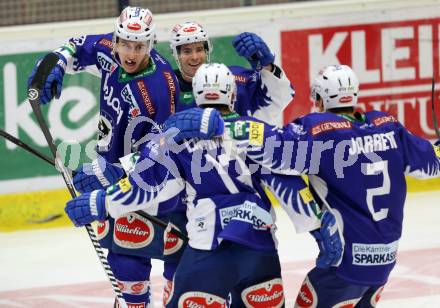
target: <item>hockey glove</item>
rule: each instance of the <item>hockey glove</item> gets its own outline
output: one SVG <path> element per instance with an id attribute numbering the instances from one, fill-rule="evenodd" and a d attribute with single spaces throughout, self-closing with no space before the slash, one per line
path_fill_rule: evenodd
<path id="1" fill-rule="evenodd" d="M 245 57 L 249 62 L 254 70 L 261 70 L 263 67 L 273 63 L 275 58 L 275 56 L 270 50 L 266 43 L 257 35 L 253 33 L 247 32 L 243 32 L 237 36 L 233 39 L 232 44 L 239 55 Z"/>
<path id="2" fill-rule="evenodd" d="M 47 76 L 37 76 L 36 74 L 39 66 L 43 65 L 47 65 L 46 58 L 47 60 L 47 56 L 42 58 L 37 62 L 28 78 L 28 89 L 30 88 L 35 78 L 44 78 L 42 90 L 41 88 L 40 104 L 44 104 L 48 103 L 52 100 L 54 95 L 58 99 L 61 94 L 63 79 L 65 72 L 67 61 L 65 57 L 61 54 L 57 52 L 53 52 L 52 55 L 58 56 L 58 61 Z"/>
<path id="3" fill-rule="evenodd" d="M 97 220 L 102 221 L 107 218 L 107 211 L 105 205 L 105 195 L 106 195 L 104 190 L 96 190 L 91 192 L 83 194 L 67 202 L 65 209 L 66 213 L 76 227 L 83 226 Z"/>
<path id="4" fill-rule="evenodd" d="M 205 140 L 211 139 L 214 137 L 223 135 L 224 129 L 224 123 L 220 113 L 218 110 L 211 108 L 207 108 L 203 109 L 199 108 L 191 108 L 170 116 L 165 123 L 165 131 L 175 126 L 179 131 L 173 138 L 176 143 L 188 138 L 197 138 Z"/>
<path id="5" fill-rule="evenodd" d="M 99 156 L 91 163 L 86 163 L 84 164 L 76 170 L 76 174 L 73 178 L 73 183 L 76 190 L 81 193 L 91 192 L 91 191 L 99 189 L 105 189 L 109 186 L 117 182 L 124 174 L 124 170 L 117 166 L 108 163 L 103 157 Z"/>
<path id="6" fill-rule="evenodd" d="M 311 232 L 318 244 L 320 252 L 316 261 L 316 266 L 319 268 L 328 268 L 331 266 L 336 266 L 339 262 L 342 257 L 343 247 L 342 242 L 336 221 L 335 217 L 330 211 L 325 211 L 322 217 L 321 222 L 321 228 Z"/>

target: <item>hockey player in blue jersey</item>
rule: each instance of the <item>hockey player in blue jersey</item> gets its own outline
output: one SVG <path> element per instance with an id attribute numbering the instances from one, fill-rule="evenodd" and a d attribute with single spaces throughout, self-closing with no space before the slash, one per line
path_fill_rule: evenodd
<path id="1" fill-rule="evenodd" d="M 90 164 L 86 164 L 79 169 L 74 179 L 75 188 L 82 193 L 88 192 L 98 188 L 107 187 L 123 175 L 122 169 L 112 164 L 117 163 L 119 158 L 138 149 L 140 145 L 140 139 L 151 131 L 158 130 L 160 125 L 175 111 L 175 106 L 179 98 L 179 87 L 171 66 L 153 47 L 155 39 L 155 24 L 150 10 L 137 7 L 126 7 L 115 21 L 113 33 L 86 36 L 70 39 L 68 43 L 53 52 L 59 59 L 58 63 L 51 71 L 45 83 L 41 98 L 42 105 L 50 102 L 54 96 L 60 97 L 65 72 L 74 73 L 87 70 L 95 73 L 101 78 L 100 111 L 97 148 L 98 158 Z M 108 261 L 118 281 L 129 307 L 145 307 L 149 304 L 150 287 L 149 278 L 151 267 L 150 258 L 163 258 L 163 230 L 134 213 L 128 216 L 100 222 L 98 229 L 98 237 L 101 241 L 102 246 L 109 249 Z M 45 64 L 44 58 L 36 66 L 29 78 L 29 82 L 34 78 L 38 67 Z M 184 224 L 179 227 L 184 231 Z"/>
<path id="2" fill-rule="evenodd" d="M 229 68 L 236 78 L 237 90 L 236 103 L 233 110 L 239 114 L 251 116 L 276 126 L 283 111 L 292 100 L 295 93 L 290 83 L 282 69 L 274 64 L 275 56 L 261 37 L 253 33 L 245 32 L 236 36 L 232 42 L 237 54 L 246 58 L 253 69 L 236 66 L 230 66 Z M 210 58 L 213 46 L 207 32 L 201 25 L 195 22 L 185 22 L 174 26 L 171 33 L 170 46 L 178 68 L 175 72 L 180 86 L 180 100 L 176 108 L 177 112 L 197 106 L 194 97 L 192 89 L 192 79 L 199 67 L 206 62 L 210 63 Z"/>
<path id="3" fill-rule="evenodd" d="M 294 90 L 281 68 L 273 63 L 275 58 L 266 43 L 256 34 L 245 32 L 235 37 L 232 43 L 239 55 L 247 58 L 252 66 L 252 70 L 237 66 L 230 66 L 229 68 L 235 76 L 237 91 L 236 103 L 233 108 L 240 115 L 251 115 L 276 126 L 283 111 L 291 101 L 294 95 Z M 206 62 L 210 63 L 210 58 L 213 48 L 209 35 L 201 25 L 195 22 L 184 22 L 173 27 L 170 40 L 171 51 L 178 67 L 175 71 L 180 86 L 180 99 L 176 106 L 176 112 L 197 106 L 194 98 L 192 86 L 192 79 L 199 67 Z M 168 279 L 164 292 L 164 302 L 172 287 L 173 261 L 177 264 L 175 254 L 170 261 L 167 255 L 164 258 L 166 265 L 164 276 Z M 180 220 L 184 212 L 180 215 L 176 210 L 174 214 Z M 185 211 L 186 206 L 181 209 Z"/>
<path id="4" fill-rule="evenodd" d="M 180 201 L 180 193 L 185 191 L 188 196 L 188 227 L 189 244 L 176 272 L 173 290 L 168 307 L 192 307 L 195 303 L 207 307 L 226 307 L 229 291 L 239 300 L 233 302 L 238 307 L 280 307 L 284 304 L 279 264 L 273 239 L 274 223 L 271 206 L 264 193 L 261 184 L 273 187 L 281 197 L 281 202 L 288 204 L 299 219 L 295 218 L 298 230 L 307 231 L 318 228 L 321 222 L 315 210 L 317 204 L 308 196 L 305 183 L 298 176 L 287 185 L 281 183 L 286 179 L 261 172 L 251 173 L 248 165 L 229 143 L 234 137 L 251 138 L 249 134 L 239 129 L 242 119 L 253 119 L 232 112 L 231 106 L 235 85 L 233 74 L 223 65 L 203 65 L 194 79 L 194 89 L 198 105 L 214 106 L 222 110 L 228 124 L 224 138 L 206 142 L 194 140 L 185 141 L 176 152 L 170 151 L 168 156 L 160 149 L 164 141 L 149 144 L 143 151 L 130 177 L 104 192 L 102 190 L 83 195 L 68 202 L 66 211 L 77 226 L 106 216 L 107 212 L 116 217 L 127 212 L 143 208 L 155 215 L 162 211 L 168 211 Z M 315 233 L 317 238 L 325 248 L 318 262 L 319 266 L 327 267 L 340 257 L 332 250 L 331 243 L 337 244 L 337 233 L 331 233 L 336 220 L 323 219 L 325 226 Z M 208 108 L 204 112 L 204 118 L 209 118 L 214 110 Z M 150 169 L 152 160 L 158 162 Z M 324 217 L 333 218 L 328 212 Z"/>
<path id="5" fill-rule="evenodd" d="M 322 70 L 312 83 L 311 94 L 321 112 L 307 115 L 280 129 L 266 126 L 259 132 L 266 141 L 264 147 L 247 146 L 247 156 L 256 162 L 274 171 L 286 174 L 308 174 L 313 193 L 337 218 L 345 244 L 343 256 L 338 265 L 327 269 L 315 268 L 310 271 L 304 281 L 296 301 L 296 307 L 339 307 L 344 304 L 353 307 L 375 307 L 396 261 L 398 245 L 402 230 L 403 210 L 406 194 L 405 175 L 421 178 L 440 177 L 440 149 L 429 142 L 410 133 L 391 115 L 378 111 L 359 113 L 354 110 L 358 98 L 359 82 L 353 71 L 347 65 L 331 65 Z M 175 126 L 185 125 L 185 114 L 178 114 L 172 121 Z M 214 131 L 213 127 L 206 127 L 207 131 Z M 186 129 L 186 136 L 190 135 L 190 131 Z"/>

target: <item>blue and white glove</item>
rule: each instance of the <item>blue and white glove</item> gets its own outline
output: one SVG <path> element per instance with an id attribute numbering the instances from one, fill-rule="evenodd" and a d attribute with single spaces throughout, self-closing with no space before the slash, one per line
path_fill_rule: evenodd
<path id="1" fill-rule="evenodd" d="M 117 166 L 108 163 L 103 157 L 99 156 L 91 163 L 86 163 L 84 164 L 76 170 L 76 174 L 73 178 L 73 183 L 76 190 L 81 193 L 91 192 L 91 191 L 99 189 L 105 189 L 109 186 L 115 184 L 124 174 L 124 170 Z"/>
<path id="2" fill-rule="evenodd" d="M 172 115 L 165 121 L 165 131 L 173 127 L 177 128 L 179 131 L 173 138 L 175 142 L 179 142 L 184 139 L 195 138 L 206 140 L 212 139 L 214 137 L 223 135 L 224 129 L 224 123 L 221 114 L 218 110 L 211 108 L 207 108 L 203 109 L 199 108 L 191 108 Z"/>
<path id="3" fill-rule="evenodd" d="M 266 43 L 257 35 L 253 33 L 247 32 L 243 32 L 237 36 L 233 39 L 232 44 L 235 49 L 239 55 L 245 57 L 249 62 L 254 70 L 260 70 L 264 67 L 274 62 L 275 56 L 270 50 Z"/>
<path id="4" fill-rule="evenodd" d="M 94 221 L 104 221 L 107 217 L 107 211 L 105 205 L 105 198 L 106 194 L 104 190 L 96 190 L 81 195 L 67 202 L 65 209 L 66 213 L 76 227 L 83 226 L 90 223 Z"/>
<path id="5" fill-rule="evenodd" d="M 51 53 L 55 55 L 59 58 L 57 62 L 43 82 L 43 88 L 41 89 L 40 104 L 45 104 L 50 102 L 53 98 L 54 94 L 57 99 L 60 97 L 62 89 L 63 78 L 65 73 L 67 62 L 66 58 L 61 54 L 57 52 Z M 39 78 L 42 76 L 36 76 L 37 71 L 40 65 L 46 65 L 45 58 L 47 57 L 43 57 L 37 62 L 28 78 L 28 90 L 31 86 L 34 78 Z"/>
<path id="6" fill-rule="evenodd" d="M 325 211 L 321 219 L 321 228 L 310 232 L 317 241 L 320 251 L 318 257 L 316 261 L 316 266 L 319 268 L 327 268 L 338 265 L 339 262 L 342 257 L 343 249 L 342 239 L 341 239 L 335 217 L 331 212 Z"/>

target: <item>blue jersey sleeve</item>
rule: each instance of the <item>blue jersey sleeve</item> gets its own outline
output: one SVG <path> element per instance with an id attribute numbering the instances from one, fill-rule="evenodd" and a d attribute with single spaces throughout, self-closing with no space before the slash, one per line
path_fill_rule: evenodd
<path id="1" fill-rule="evenodd" d="M 68 45 L 73 49 L 73 62 L 69 65 L 68 70 L 78 71 L 82 71 L 88 67 L 95 65 L 99 70 L 103 66 L 108 66 L 112 64 L 113 62 L 111 55 L 113 46 L 112 41 L 112 33 L 107 34 L 93 35 L 87 35 L 77 38 L 71 38 Z M 109 71 L 110 67 L 107 67 L 105 69 Z"/>
<path id="2" fill-rule="evenodd" d="M 106 196 L 106 200 L 109 213 L 112 217 L 118 217 L 139 210 L 143 210 L 152 215 L 164 214 L 173 210 L 179 204 L 182 197 L 185 184 L 183 180 L 180 176 L 180 172 L 175 153 L 171 152 L 157 154 L 157 144 L 151 141 L 142 151 L 141 155 L 135 163 L 134 169 L 130 172 L 129 177 L 122 180 L 108 189 Z"/>
<path id="3" fill-rule="evenodd" d="M 295 93 L 293 88 L 284 73 L 280 68 L 276 67 L 276 72 L 270 72 L 266 70 L 256 71 L 250 70 L 242 67 L 232 66 L 230 68 L 235 77 L 237 86 L 237 100 L 235 108 L 236 112 L 243 116 L 251 116 L 264 121 L 273 125 L 277 125 L 281 116 L 283 111 L 292 100 Z"/>
<path id="4" fill-rule="evenodd" d="M 410 133 L 409 131 L 399 124 L 399 130 L 401 141 L 403 147 L 404 161 L 406 167 L 405 174 L 413 177 L 423 179 L 435 177 L 440 177 L 440 147 L 433 145 L 428 141 Z"/>
<path id="5" fill-rule="evenodd" d="M 315 200 L 306 183 L 301 176 L 290 176 L 275 174 L 263 169 L 260 175 L 261 183 L 276 199 L 288 215 L 294 226 L 297 233 L 312 231 L 320 227 L 321 210 L 318 204 Z"/>

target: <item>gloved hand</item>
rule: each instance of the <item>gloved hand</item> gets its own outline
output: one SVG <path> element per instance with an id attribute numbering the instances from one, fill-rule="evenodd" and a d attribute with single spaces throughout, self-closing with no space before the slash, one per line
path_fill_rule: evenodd
<path id="1" fill-rule="evenodd" d="M 266 43 L 257 35 L 253 33 L 247 32 L 243 32 L 237 36 L 233 39 L 232 44 L 239 55 L 245 57 L 249 62 L 254 70 L 261 70 L 263 67 L 273 63 L 275 58 L 275 56 L 270 50 Z"/>
<path id="2" fill-rule="evenodd" d="M 45 104 L 50 102 L 53 98 L 54 94 L 57 99 L 60 97 L 62 88 L 63 79 L 65 71 L 67 65 L 67 61 L 65 57 L 61 54 L 57 52 L 51 53 L 55 55 L 59 59 L 56 64 L 51 70 L 47 77 L 36 76 L 37 71 L 40 65 L 47 65 L 45 61 L 46 57 L 41 58 L 36 64 L 28 78 L 28 90 L 31 86 L 32 82 L 35 78 L 46 78 L 43 82 L 43 88 L 41 89 L 40 104 Z"/>
<path id="3" fill-rule="evenodd" d="M 105 189 L 109 186 L 117 182 L 124 174 L 124 170 L 117 166 L 108 163 L 103 157 L 99 156 L 91 163 L 86 163 L 81 166 L 76 170 L 76 174 L 73 178 L 73 183 L 76 190 L 81 193 L 91 192 L 91 191 L 99 189 Z"/>
<path id="4" fill-rule="evenodd" d="M 100 221 L 105 220 L 107 216 L 107 211 L 105 205 L 105 197 L 106 195 L 104 190 L 96 190 L 81 195 L 67 202 L 65 209 L 66 213 L 75 226 L 83 226 L 97 220 Z"/>
<path id="5" fill-rule="evenodd" d="M 330 211 L 325 211 L 321 219 L 321 228 L 310 232 L 317 241 L 320 251 L 318 257 L 316 261 L 316 266 L 319 268 L 329 268 L 330 266 L 334 266 L 338 264 L 340 259 L 342 258 L 343 248 L 342 240 L 338 231 L 338 226 L 337 226 L 335 217 Z"/>
<path id="6" fill-rule="evenodd" d="M 211 108 L 207 108 L 203 109 L 199 108 L 191 108 L 172 115 L 165 121 L 165 131 L 175 126 L 179 131 L 173 138 L 174 142 L 179 142 L 187 138 L 199 138 L 205 140 L 211 139 L 216 136 L 221 136 L 224 131 L 224 123 L 220 113 L 218 110 Z"/>

